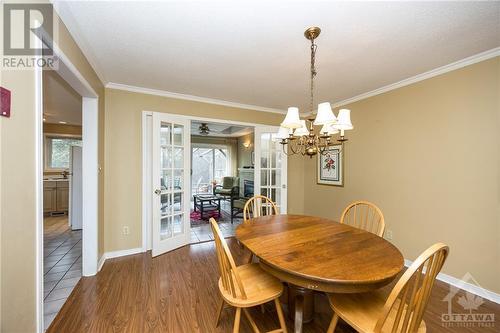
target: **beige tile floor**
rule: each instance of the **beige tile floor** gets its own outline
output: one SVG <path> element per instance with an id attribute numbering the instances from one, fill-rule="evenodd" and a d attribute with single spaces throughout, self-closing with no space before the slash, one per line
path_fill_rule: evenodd
<path id="1" fill-rule="evenodd" d="M 231 224 L 230 211 L 230 203 L 227 201 L 221 201 L 221 205 L 222 217 L 219 219 L 217 219 L 219 226 L 224 237 L 234 237 L 236 227 L 242 223 L 242 218 L 234 218 Z M 213 234 L 210 226 L 208 221 L 197 221 L 191 225 L 191 239 L 190 244 L 192 244 L 209 241 L 213 240 Z"/>
<path id="2" fill-rule="evenodd" d="M 73 231 L 68 227 L 68 216 L 55 216 L 44 218 L 44 325 L 46 330 L 58 312 L 63 305 L 82 276 L 81 257 L 82 250 L 81 231 Z"/>

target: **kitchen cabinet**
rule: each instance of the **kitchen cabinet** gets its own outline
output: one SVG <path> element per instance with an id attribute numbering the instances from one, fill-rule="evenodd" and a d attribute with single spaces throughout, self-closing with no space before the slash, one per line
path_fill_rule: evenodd
<path id="1" fill-rule="evenodd" d="M 69 207 L 69 184 L 68 180 L 56 180 L 52 181 L 44 181 L 44 203 L 43 205 L 44 209 L 44 213 L 67 212 Z"/>
<path id="2" fill-rule="evenodd" d="M 55 181 L 44 181 L 43 196 L 43 205 L 44 213 L 47 213 L 56 211 L 56 206 L 57 196 L 56 198 L 57 190 L 57 186 Z"/>

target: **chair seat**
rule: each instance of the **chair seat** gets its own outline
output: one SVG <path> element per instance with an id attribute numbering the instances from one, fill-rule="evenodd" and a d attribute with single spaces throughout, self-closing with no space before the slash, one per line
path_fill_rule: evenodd
<path id="1" fill-rule="evenodd" d="M 234 297 L 224 289 L 221 278 L 219 281 L 219 289 L 224 300 L 230 305 L 238 307 L 250 307 L 266 303 L 280 296 L 283 291 L 283 285 L 278 279 L 262 270 L 259 264 L 253 263 L 236 267 L 243 284 L 247 298 L 248 299 L 243 299 L 240 297 Z M 238 296 L 240 296 L 238 291 Z"/>
<path id="2" fill-rule="evenodd" d="M 233 208 L 237 208 L 242 210 L 244 207 L 247 201 L 247 199 L 237 199 L 239 200 L 234 200 L 233 204 Z"/>
<path id="3" fill-rule="evenodd" d="M 332 309 L 345 321 L 359 332 L 364 333 L 372 333 L 378 320 L 381 317 L 383 308 L 387 298 L 387 294 L 380 290 L 368 293 L 350 294 L 329 294 L 328 297 Z M 396 316 L 397 311 L 393 307 L 383 328 L 381 333 L 390 333 L 392 330 L 392 323 Z M 419 333 L 425 333 L 427 328 L 423 319 L 417 331 Z"/>
<path id="4" fill-rule="evenodd" d="M 231 188 L 229 189 L 219 188 L 221 189 L 215 189 L 214 192 L 216 194 L 226 195 L 230 195 L 232 194 L 232 190 Z"/>

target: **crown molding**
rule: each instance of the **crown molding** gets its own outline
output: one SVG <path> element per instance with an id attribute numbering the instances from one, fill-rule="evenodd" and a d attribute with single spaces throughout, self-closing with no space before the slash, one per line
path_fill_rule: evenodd
<path id="1" fill-rule="evenodd" d="M 282 114 L 286 114 L 286 110 L 284 110 L 266 107 L 227 101 L 210 98 L 178 93 L 161 90 L 147 88 L 116 83 L 110 82 L 104 86 L 108 89 L 113 89 L 146 94 L 178 99 L 199 102 L 224 106 L 258 111 L 275 113 Z"/>
<path id="2" fill-rule="evenodd" d="M 500 47 L 498 47 L 466 58 L 434 69 L 417 75 L 376 89 L 332 104 L 332 107 L 339 107 L 371 97 L 381 94 L 406 86 L 446 73 L 452 71 L 486 60 L 499 56 L 500 56 Z"/>

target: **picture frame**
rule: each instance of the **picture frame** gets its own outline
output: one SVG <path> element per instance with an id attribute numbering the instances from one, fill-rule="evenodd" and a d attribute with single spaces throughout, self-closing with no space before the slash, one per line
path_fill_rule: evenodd
<path id="1" fill-rule="evenodd" d="M 324 154 L 317 154 L 317 184 L 344 187 L 344 152 L 342 144 L 337 144 L 331 146 L 326 150 Z"/>

